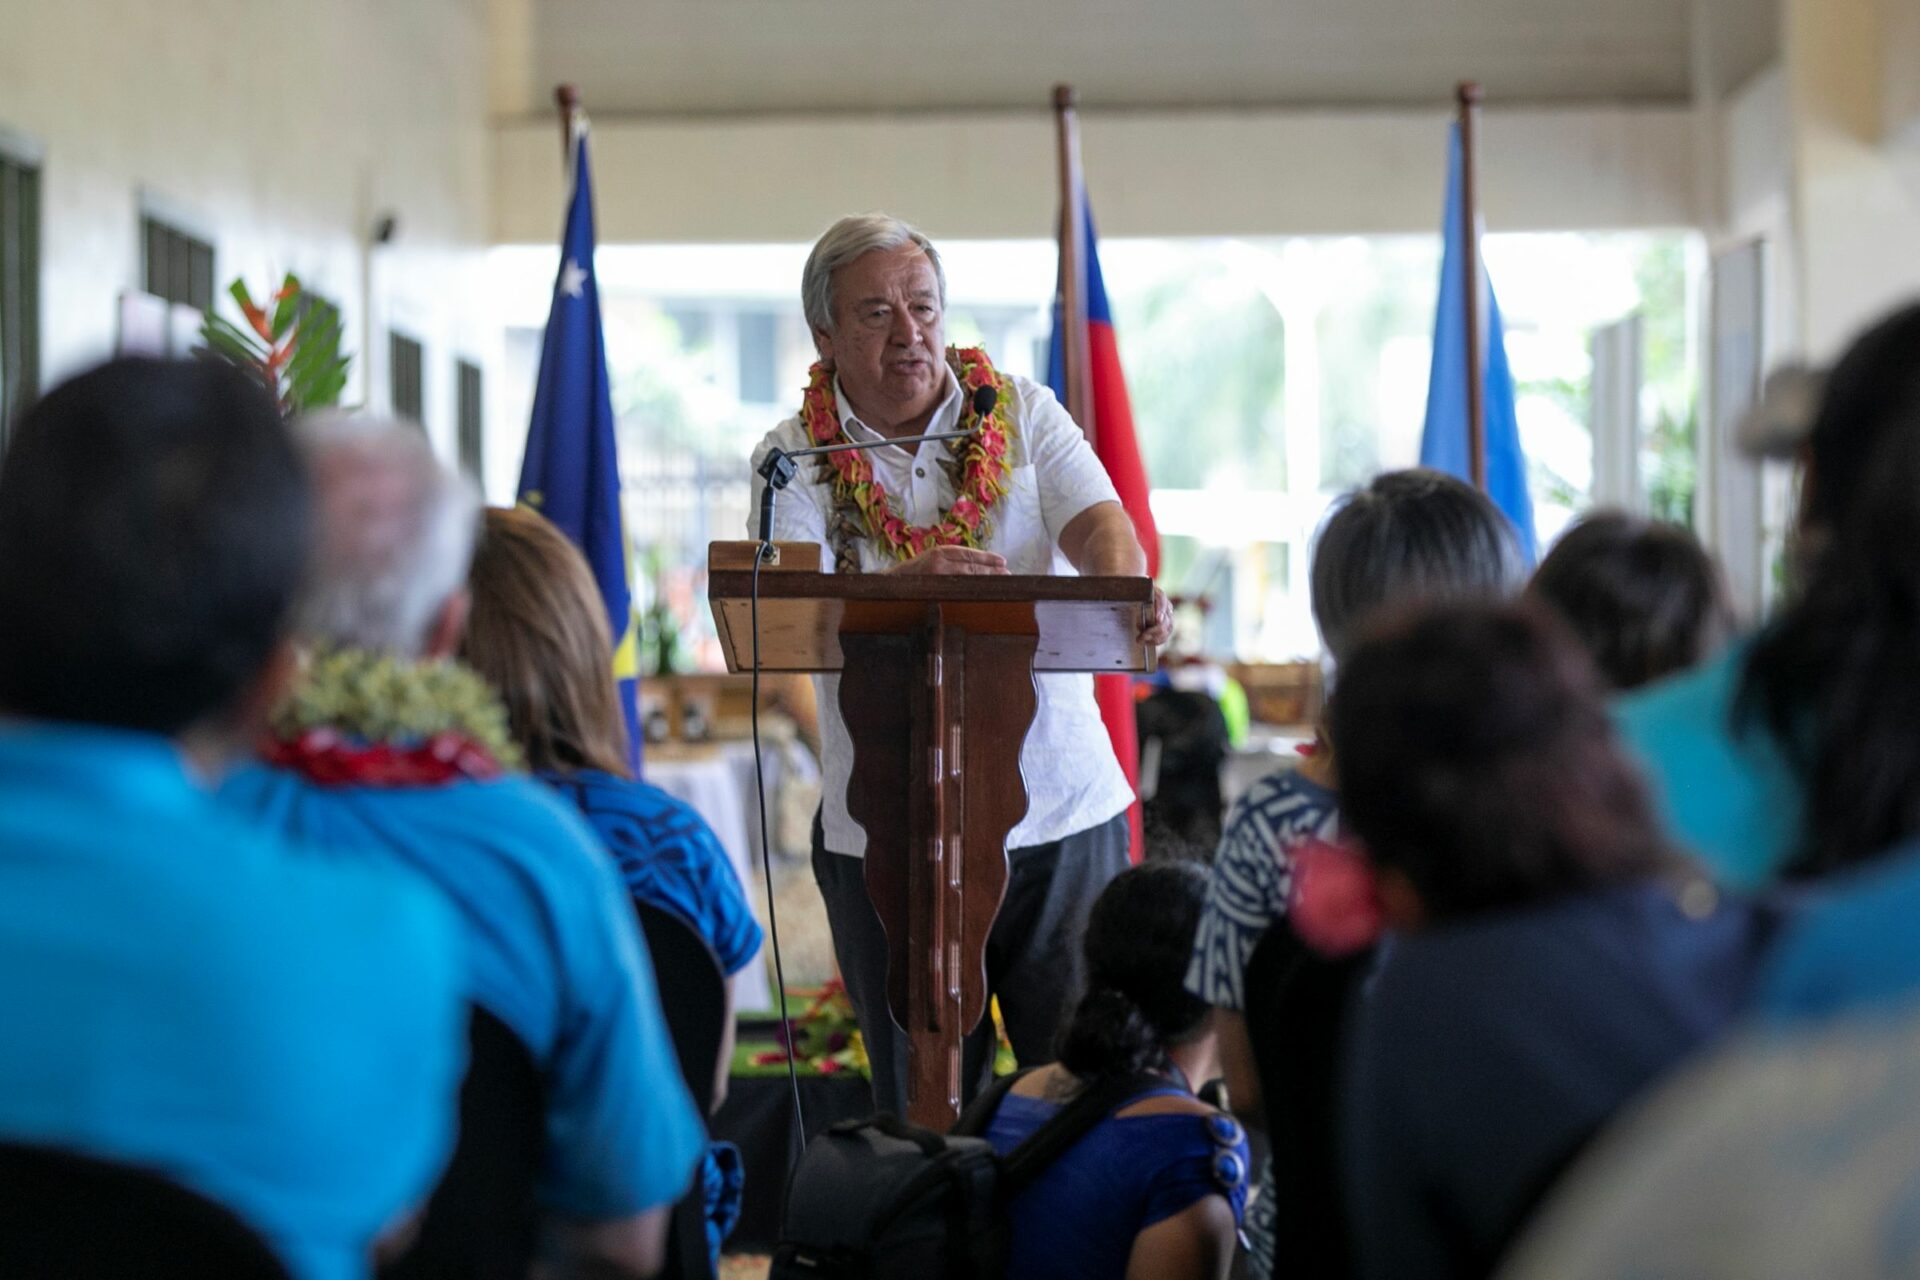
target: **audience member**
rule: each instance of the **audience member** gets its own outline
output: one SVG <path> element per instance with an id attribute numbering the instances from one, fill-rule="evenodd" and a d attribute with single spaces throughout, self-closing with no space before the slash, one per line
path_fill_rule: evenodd
<path id="1" fill-rule="evenodd" d="M 1071 1277 L 1153 1277 L 1157 1280 L 1213 1280 L 1228 1275 L 1245 1188 L 1248 1149 L 1238 1123 L 1193 1096 L 1195 1088 L 1217 1075 L 1218 1058 L 1210 1008 L 1181 986 L 1205 891 L 1205 875 L 1189 862 L 1157 861 L 1125 871 L 1108 885 L 1093 905 L 1083 943 L 1087 987 L 1061 1037 L 1058 1062 L 1023 1074 L 1001 1102 L 987 1129 L 986 1138 L 1003 1156 L 1034 1133 L 1080 1090 L 1103 1081 L 1145 1075 L 1164 1076 L 1166 1085 L 1137 1094 L 1084 1136 L 1015 1198 L 1010 1206 L 1012 1237 L 1007 1280 Z"/>
<path id="2" fill-rule="evenodd" d="M 1537 606 L 1451 605 L 1425 610 L 1380 629 L 1352 655 L 1329 725 L 1342 768 L 1342 813 L 1374 867 L 1392 937 L 1355 1013 L 1342 1109 L 1342 1160 L 1359 1274 L 1396 1280 L 1486 1275 L 1550 1181 L 1612 1113 L 1690 1053 L 1722 1033 L 1743 1006 L 1773 915 L 1727 900 L 1667 846 L 1638 775 L 1617 744 L 1593 667 L 1565 629 Z"/>
<path id="3" fill-rule="evenodd" d="M 0 1032 L 0 1139 L 70 1150 L 156 1172 L 235 1211 L 305 1280 L 365 1277 L 376 1238 L 424 1203 L 452 1144 L 465 1024 L 460 932 L 440 896 L 408 872 L 300 851 L 218 809 L 202 779 L 253 738 L 292 667 L 282 628 L 310 554 L 311 494 L 294 443 L 258 383 L 223 365 L 118 360 L 57 387 L 19 421 L 0 478 Z"/>
<path id="4" fill-rule="evenodd" d="M 726 1045 L 732 1042 L 732 978 L 754 960 L 762 936 L 737 875 L 709 825 L 689 805 L 632 776 L 626 762 L 626 731 L 618 700 L 607 615 L 586 560 L 558 529 L 532 509 L 488 509 L 469 577 L 472 607 L 461 655 L 502 694 L 514 739 L 536 774 L 577 807 L 612 853 L 634 897 L 673 912 L 703 936 L 729 979 Z M 729 1052 L 723 1049 L 715 1086 L 714 1108 L 725 1099 Z"/>
<path id="5" fill-rule="evenodd" d="M 1629 690 L 1696 666 L 1723 648 L 1734 627 L 1718 567 L 1694 534 L 1683 526 L 1638 518 L 1621 511 L 1600 511 L 1584 517 L 1559 539 L 1532 577 L 1526 593 L 1551 607 L 1582 641 L 1605 680 L 1616 690 Z"/>
<path id="6" fill-rule="evenodd" d="M 1623 735 L 1644 759 L 1672 830 L 1725 881 L 1737 887 L 1761 884 L 1780 876 L 1815 877 L 1870 856 L 1920 831 L 1920 669 L 1912 660 L 1920 641 L 1920 566 L 1911 551 L 1920 521 L 1914 487 L 1899 488 L 1890 447 L 1920 432 L 1920 304 L 1897 311 L 1860 337 L 1831 372 L 1806 444 L 1798 539 L 1805 584 L 1781 615 L 1754 639 L 1691 673 L 1628 697 L 1617 708 Z"/>
<path id="7" fill-rule="evenodd" d="M 516 758 L 496 696 L 472 671 L 452 661 L 467 613 L 466 573 L 478 523 L 478 502 L 470 487 L 439 465 L 416 427 L 343 418 L 310 423 L 304 438 L 320 501 L 320 554 L 299 616 L 303 637 L 314 649 L 306 673 L 278 717 L 263 762 L 230 778 L 222 795 L 233 807 L 323 846 L 366 850 L 426 874 L 456 904 L 467 930 L 472 1000 L 517 1035 L 545 1077 L 547 1147 L 536 1183 L 556 1252 L 618 1274 L 647 1274 L 659 1266 L 669 1210 L 685 1189 L 704 1147 L 702 1130 L 679 1074 L 630 902 L 599 842 L 571 808 L 536 781 L 507 772 Z"/>
<path id="8" fill-rule="evenodd" d="M 1338 500 L 1314 547 L 1310 587 L 1313 613 L 1331 661 L 1341 664 L 1365 619 L 1384 606 L 1418 600 L 1503 597 L 1518 587 L 1523 569 L 1509 524 L 1483 493 L 1452 477 L 1429 469 L 1388 472 Z M 1309 841 L 1337 839 L 1336 756 L 1322 735 L 1312 755 L 1255 783 L 1231 813 L 1209 877 L 1207 899 L 1186 981 L 1188 989 L 1216 1007 L 1230 1100 L 1238 1114 L 1277 1133 L 1289 1128 L 1290 1117 L 1271 1113 L 1261 1094 L 1246 1022 L 1247 994 L 1243 977 L 1255 948 L 1288 911 L 1294 852 Z M 1300 1141 L 1278 1140 L 1285 1204 L 1269 1168 L 1248 1212 L 1254 1275 L 1264 1277 L 1277 1252 L 1314 1271 L 1337 1270 L 1344 1244 L 1331 1161 L 1330 1096 L 1342 1001 L 1335 993 L 1302 1016 L 1314 1025 L 1288 1025 L 1285 1035 L 1303 1093 L 1278 1104 L 1298 1113 Z M 1338 987 L 1364 963 L 1357 959 L 1311 976 L 1314 983 Z M 1317 959 L 1303 956 L 1300 963 L 1320 969 Z"/>
<path id="9" fill-rule="evenodd" d="M 1783 1033 L 1746 1036 L 1682 1071 L 1619 1119 L 1566 1177 L 1517 1243 L 1500 1275 L 1510 1280 L 1899 1280 L 1920 1274 L 1920 1243 L 1913 1190 L 1920 1179 L 1920 1020 L 1911 1011 L 1893 1019 L 1865 1015 Z"/>

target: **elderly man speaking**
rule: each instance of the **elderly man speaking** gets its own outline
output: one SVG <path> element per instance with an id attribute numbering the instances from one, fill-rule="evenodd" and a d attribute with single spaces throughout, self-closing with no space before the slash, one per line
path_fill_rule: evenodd
<path id="1" fill-rule="evenodd" d="M 820 543 L 835 572 L 1144 575 L 1146 558 L 1110 481 L 1079 428 L 1047 389 L 1017 375 L 992 408 L 975 403 L 971 388 L 997 384 L 987 352 L 946 348 L 944 339 L 945 279 L 938 252 L 924 234 L 894 217 L 872 214 L 841 219 L 817 242 L 805 266 L 801 297 L 818 355 L 799 413 L 769 434 L 756 454 L 755 469 L 769 447 L 793 450 L 828 441 L 872 441 L 967 429 L 967 438 L 854 452 L 804 468 L 775 514 L 774 539 Z M 1039 704 L 1020 757 L 1030 806 L 1009 837 L 1009 879 L 986 953 L 989 987 L 997 993 L 1015 1054 L 1024 1065 L 1050 1061 L 1055 1033 L 1080 985 L 1079 939 L 1094 897 L 1128 863 L 1127 809 L 1135 798 L 1111 750 L 1086 674 L 1036 676 Z M 838 708 L 838 676 L 828 676 L 820 688 L 825 780 L 823 806 L 814 828 L 813 862 L 847 988 L 871 1055 L 876 1106 L 905 1113 L 906 1042 L 887 1011 L 885 938 L 864 884 L 865 835 L 846 810 L 853 750 Z M 971 1094 L 989 1063 L 991 1030 L 986 1019 L 967 1040 L 964 1076 Z M 1163 643 L 1172 627 L 1168 602 L 1156 591 L 1154 616 L 1141 638 Z"/>

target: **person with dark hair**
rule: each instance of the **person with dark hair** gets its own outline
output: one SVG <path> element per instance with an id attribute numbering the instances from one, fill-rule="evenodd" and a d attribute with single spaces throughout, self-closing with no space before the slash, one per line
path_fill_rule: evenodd
<path id="1" fill-rule="evenodd" d="M 1384 624 L 1354 651 L 1329 727 L 1342 767 L 1342 814 L 1377 876 L 1379 903 L 1393 933 L 1354 1013 L 1341 1107 L 1346 1201 L 1359 1275 L 1394 1280 L 1487 1275 L 1544 1189 L 1606 1119 L 1680 1060 L 1726 1030 L 1744 1006 L 1775 915 L 1725 898 L 1667 844 L 1639 775 L 1616 741 L 1595 669 L 1565 627 L 1537 605 L 1452 605 L 1427 607 Z"/>
<path id="2" fill-rule="evenodd" d="M 690 805 L 632 776 L 626 762 L 625 725 L 620 711 L 606 611 L 586 560 L 564 534 L 536 511 L 523 508 L 488 508 L 468 578 L 471 608 L 460 655 L 501 694 L 514 738 L 534 773 L 576 806 L 613 854 L 632 896 L 676 914 L 707 941 L 728 980 L 729 1005 L 713 1100 L 715 1110 L 725 1100 L 732 1035 L 732 978 L 752 962 L 760 947 L 762 933 L 728 857 L 708 824 Z"/>
<path id="3" fill-rule="evenodd" d="M 1680 525 L 1643 519 L 1621 511 L 1599 511 L 1582 518 L 1558 540 L 1529 581 L 1526 594 L 1547 604 L 1571 627 L 1614 690 L 1630 690 L 1699 665 L 1722 649 L 1733 632 L 1733 621 L 1719 569 L 1693 532 Z"/>
<path id="4" fill-rule="evenodd" d="M 313 523 L 307 475 L 271 400 L 254 381 L 223 365 L 117 360 L 56 387 L 18 421 L 0 476 L 0 1027 L 0 1140 L 67 1149 L 153 1171 L 234 1211 L 304 1280 L 364 1278 L 376 1240 L 424 1202 L 452 1145 L 465 1020 L 460 939 L 450 911 L 429 887 L 397 869 L 320 859 L 221 813 L 203 781 L 252 740 L 292 669 L 286 619 L 308 562 Z M 188 1242 L 151 1239 L 156 1258 Z"/>
<path id="5" fill-rule="evenodd" d="M 517 1041 L 539 1078 L 542 1143 L 534 1188 L 543 1250 L 558 1268 L 625 1277 L 651 1275 L 662 1265 L 671 1208 L 682 1197 L 707 1149 L 703 1126 L 682 1079 L 630 897 L 603 845 L 571 805 L 523 772 L 506 711 L 488 683 L 455 658 L 470 608 L 467 580 L 481 509 L 472 485 L 440 463 L 416 426 L 361 417 L 333 417 L 303 423 L 300 440 L 315 478 L 319 550 L 296 612 L 309 660 L 258 749 L 259 759 L 226 779 L 220 795 L 232 808 L 307 842 L 407 867 L 430 879 L 458 909 L 467 952 L 468 993 L 476 1010 Z M 530 1251 L 529 1230 L 504 1228 L 488 1253 Z M 458 1248 L 429 1216 L 422 1249 Z"/>
<path id="6" fill-rule="evenodd" d="M 1622 731 L 1649 771 L 1671 827 L 1724 881 L 1736 887 L 1821 876 L 1874 855 L 1920 830 L 1920 736 L 1913 731 L 1920 705 L 1920 563 L 1911 552 L 1920 537 L 1920 504 L 1908 441 L 1920 433 L 1920 305 L 1910 305 L 1888 316 L 1856 340 L 1829 375 L 1806 444 L 1797 548 L 1802 586 L 1783 612 L 1754 639 L 1695 672 L 1632 695 L 1617 707 Z"/>
<path id="7" fill-rule="evenodd" d="M 1271 1114 L 1261 1091 L 1247 1024 L 1246 970 L 1256 948 L 1287 916 L 1296 851 L 1307 844 L 1338 839 L 1337 757 L 1322 734 L 1310 757 L 1257 781 L 1233 809 L 1210 871 L 1207 897 L 1186 979 L 1188 989 L 1215 1006 L 1231 1104 L 1239 1115 L 1276 1133 L 1275 1159 L 1286 1167 L 1287 1202 L 1283 1205 L 1270 1167 L 1249 1211 L 1250 1267 L 1261 1278 L 1279 1254 L 1292 1267 L 1334 1271 L 1345 1239 L 1338 1230 L 1330 1130 L 1324 1121 L 1338 1035 L 1338 997 L 1321 1002 L 1309 1025 L 1289 1026 L 1286 1036 L 1302 1082 L 1300 1097 L 1274 1103 L 1299 1119 L 1305 1131 L 1297 1143 L 1278 1137 L 1291 1117 Z M 1311 605 L 1339 686 L 1346 680 L 1339 670 L 1360 627 L 1382 608 L 1415 600 L 1501 598 L 1517 589 L 1524 568 L 1510 525 L 1485 494 L 1443 472 L 1417 469 L 1386 472 L 1335 501 L 1312 550 Z M 1316 972 L 1314 982 L 1343 986 L 1342 973 Z M 1337 966 L 1358 971 L 1358 961 Z"/>
<path id="8" fill-rule="evenodd" d="M 1162 1076 L 1166 1084 L 1137 1093 L 1097 1125 L 1012 1201 L 1008 1280 L 1145 1277 L 1161 1280 L 1223 1280 L 1231 1265 L 1249 1154 L 1238 1123 L 1193 1096 L 1218 1070 L 1211 1009 L 1181 984 L 1205 892 L 1205 875 L 1189 862 L 1155 861 L 1127 870 L 1109 883 L 1092 908 L 1083 941 L 1086 989 L 1060 1035 L 1057 1062 L 1019 1077 L 992 1117 L 985 1136 L 1002 1156 L 1012 1151 L 1086 1087 L 1136 1076 Z"/>

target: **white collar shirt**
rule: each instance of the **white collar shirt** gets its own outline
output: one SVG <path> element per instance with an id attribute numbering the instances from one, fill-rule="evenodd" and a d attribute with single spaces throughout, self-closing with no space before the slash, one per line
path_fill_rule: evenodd
<path id="1" fill-rule="evenodd" d="M 1073 575 L 1075 570 L 1058 548 L 1059 534 L 1074 517 L 1097 503 L 1119 500 L 1108 476 L 1077 426 L 1046 387 L 1015 375 L 1008 492 L 993 506 L 984 547 L 1004 556 L 1013 574 Z M 1037 709 L 1020 757 L 1029 796 L 1027 814 L 1008 836 L 1010 849 L 1047 843 L 1098 825 L 1123 811 L 1135 798 L 1115 758 L 1086 673 L 1052 673 L 1036 676 Z M 868 451 L 876 479 L 899 515 L 913 526 L 935 523 L 955 498 L 945 467 L 948 442 L 928 442 L 912 450 L 887 446 Z M 839 675 L 815 677 L 824 750 L 822 818 L 828 850 L 863 857 L 866 834 L 847 814 L 846 791 L 851 781 L 852 747 L 839 706 Z M 778 498 L 772 534 L 776 541 L 816 542 L 822 547 L 822 569 L 833 571 L 834 551 L 827 533 L 832 497 L 813 459 L 799 460 L 800 474 Z M 775 428 L 754 452 L 754 511 L 760 494 L 759 463 L 771 446 L 793 451 L 812 444 L 798 415 Z M 922 434 L 956 430 L 963 408 L 962 390 L 949 368 L 946 394 Z M 835 384 L 842 428 L 853 441 L 881 438 L 853 413 Z M 858 548 L 862 572 L 881 572 L 894 562 L 872 539 L 861 539 Z M 750 517 L 748 535 L 757 536 Z"/>

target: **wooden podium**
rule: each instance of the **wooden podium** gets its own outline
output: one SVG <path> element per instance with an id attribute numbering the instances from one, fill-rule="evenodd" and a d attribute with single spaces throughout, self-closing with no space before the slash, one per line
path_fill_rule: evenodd
<path id="1" fill-rule="evenodd" d="M 1090 577 L 821 574 L 817 545 L 779 544 L 780 564 L 759 571 L 759 668 L 764 672 L 844 672 L 838 702 L 854 748 L 847 810 L 867 834 L 866 885 L 888 941 L 888 1006 L 909 1040 L 908 1119 L 943 1132 L 958 1118 L 961 1102 L 961 1044 L 986 1010 L 985 944 L 1006 888 L 1008 834 L 1026 813 L 1028 799 L 1019 756 L 1036 711 L 1035 672 L 1120 672 L 1148 670 L 1155 654 L 1137 637 L 1152 608 L 1152 583 L 1145 577 Z M 754 664 L 752 543 L 715 543 L 710 550 L 709 600 L 730 671 L 750 671 Z"/>

